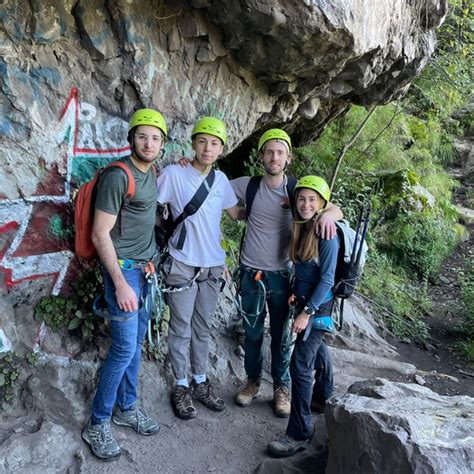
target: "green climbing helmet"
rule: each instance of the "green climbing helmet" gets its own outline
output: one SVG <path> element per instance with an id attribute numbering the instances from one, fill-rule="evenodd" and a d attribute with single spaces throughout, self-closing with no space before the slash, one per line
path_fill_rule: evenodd
<path id="1" fill-rule="evenodd" d="M 131 117 L 128 130 L 130 132 L 134 128 L 141 125 L 148 125 L 153 126 L 161 130 L 166 138 L 167 134 L 167 128 L 164 117 L 159 112 L 152 109 L 138 109 Z"/>
<path id="2" fill-rule="evenodd" d="M 280 129 L 271 129 L 265 132 L 264 132 L 259 141 L 258 146 L 258 152 L 260 152 L 263 147 L 268 141 L 276 139 L 283 140 L 288 144 L 290 153 L 292 149 L 291 140 L 288 134 L 284 130 Z"/>
<path id="3" fill-rule="evenodd" d="M 192 131 L 192 139 L 197 133 L 202 133 L 212 135 L 220 139 L 225 146 L 227 140 L 226 129 L 225 124 L 221 120 L 214 117 L 210 117 L 206 116 L 198 120 L 194 127 Z"/>
<path id="4" fill-rule="evenodd" d="M 326 181 L 322 177 L 312 175 L 308 175 L 299 179 L 294 189 L 295 194 L 297 190 L 303 188 L 308 188 L 313 190 L 317 192 L 328 202 L 330 198 L 331 192 L 329 187 Z"/>

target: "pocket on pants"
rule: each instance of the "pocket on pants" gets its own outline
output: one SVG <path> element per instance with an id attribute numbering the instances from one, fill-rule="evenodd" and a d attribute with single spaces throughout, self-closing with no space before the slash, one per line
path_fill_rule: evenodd
<path id="1" fill-rule="evenodd" d="M 224 266 L 218 266 L 216 267 L 210 267 L 208 270 L 207 275 L 203 275 L 203 278 L 198 278 L 199 282 L 207 280 L 210 285 L 214 288 L 220 291 L 222 284 L 223 279 L 222 279 L 224 268 Z"/>
<path id="2" fill-rule="evenodd" d="M 165 277 L 169 275 L 171 273 L 173 265 L 174 259 L 168 254 L 165 258 L 162 264 L 162 272 Z"/>

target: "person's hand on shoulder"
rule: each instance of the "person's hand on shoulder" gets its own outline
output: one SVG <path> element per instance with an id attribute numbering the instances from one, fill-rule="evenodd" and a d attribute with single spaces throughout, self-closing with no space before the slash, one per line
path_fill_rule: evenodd
<path id="1" fill-rule="evenodd" d="M 177 163 L 178 164 L 182 167 L 186 167 L 191 164 L 191 161 L 188 159 L 183 157 L 178 160 Z"/>
<path id="2" fill-rule="evenodd" d="M 333 239 L 336 235 L 336 228 L 335 221 L 328 213 L 324 212 L 317 218 L 316 224 L 316 234 L 324 239 L 329 240 Z"/>

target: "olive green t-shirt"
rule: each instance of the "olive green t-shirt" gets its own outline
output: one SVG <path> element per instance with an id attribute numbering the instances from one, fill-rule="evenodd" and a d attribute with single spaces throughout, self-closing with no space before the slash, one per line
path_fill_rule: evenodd
<path id="1" fill-rule="evenodd" d="M 130 168 L 135 180 L 135 194 L 128 204 L 124 208 L 124 212 L 120 212 L 128 186 L 128 179 L 126 173 L 118 167 L 113 167 L 105 171 L 101 177 L 97 186 L 97 193 L 95 203 L 95 208 L 113 215 L 117 216 L 117 220 L 110 233 L 118 258 L 131 259 L 141 262 L 148 262 L 155 253 L 156 247 L 154 232 L 154 228 L 156 213 L 156 178 L 154 170 L 150 168 L 146 174 L 135 167 L 130 157 L 121 160 Z M 122 235 L 119 234 L 122 225 Z"/>

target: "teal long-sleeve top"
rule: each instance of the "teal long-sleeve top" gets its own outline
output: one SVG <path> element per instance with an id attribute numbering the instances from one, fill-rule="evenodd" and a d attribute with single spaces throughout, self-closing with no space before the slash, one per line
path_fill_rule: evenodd
<path id="1" fill-rule="evenodd" d="M 321 304 L 327 301 L 333 297 L 332 289 L 334 285 L 335 275 L 339 246 L 340 245 L 338 235 L 331 240 L 319 239 L 319 260 L 299 261 L 295 263 L 295 281 L 294 292 L 298 299 L 304 299 L 307 305 L 313 310 L 317 310 Z"/>

